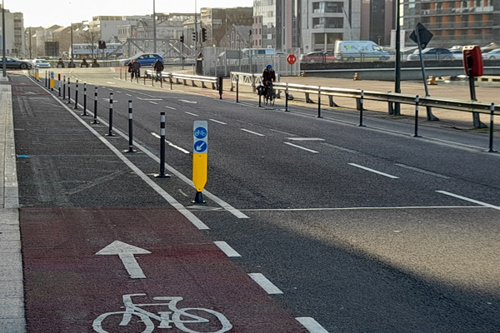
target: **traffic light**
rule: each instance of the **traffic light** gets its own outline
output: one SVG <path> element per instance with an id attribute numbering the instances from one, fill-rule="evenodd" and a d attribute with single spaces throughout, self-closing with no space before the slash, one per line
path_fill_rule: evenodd
<path id="1" fill-rule="evenodd" d="M 207 30 L 206 28 L 202 28 L 202 42 L 206 42 L 207 40 Z"/>
<path id="2" fill-rule="evenodd" d="M 180 37 L 180 42 L 183 43 L 184 43 L 184 37 L 182 34 Z"/>
<path id="3" fill-rule="evenodd" d="M 196 39 L 197 35 L 197 32 L 192 32 L 192 40 L 196 42 L 197 41 L 197 37 Z"/>

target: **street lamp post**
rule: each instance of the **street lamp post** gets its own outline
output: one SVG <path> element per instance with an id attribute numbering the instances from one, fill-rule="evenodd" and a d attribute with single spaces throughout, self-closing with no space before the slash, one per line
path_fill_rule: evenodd
<path id="1" fill-rule="evenodd" d="M 7 76 L 6 71 L 6 52 L 5 47 L 6 43 L 5 32 L 5 17 L 4 0 L 2 0 L 2 41 L 1 39 L 2 45 L 2 54 L 3 58 L 2 63 L 2 67 L 3 77 L 5 77 Z"/>
<path id="2" fill-rule="evenodd" d="M 154 51 L 152 52 L 156 53 L 157 52 L 157 48 L 156 39 L 157 38 L 156 33 L 156 21 L 155 4 L 155 0 L 153 0 L 153 45 Z"/>

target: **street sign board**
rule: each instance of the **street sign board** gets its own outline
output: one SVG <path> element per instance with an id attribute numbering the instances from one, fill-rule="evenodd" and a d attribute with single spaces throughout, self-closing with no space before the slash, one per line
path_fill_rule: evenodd
<path id="1" fill-rule="evenodd" d="M 425 49 L 425 48 L 432 38 L 433 34 L 428 30 L 420 23 L 419 22 L 416 26 L 415 30 L 411 33 L 410 37 L 415 43 L 419 44 L 419 40 L 420 41 L 421 49 Z"/>
<path id="2" fill-rule="evenodd" d="M 208 153 L 207 155 L 208 147 L 208 125 L 207 121 L 194 121 L 193 128 L 193 175 L 192 179 L 198 193 L 202 191 L 207 181 Z"/>

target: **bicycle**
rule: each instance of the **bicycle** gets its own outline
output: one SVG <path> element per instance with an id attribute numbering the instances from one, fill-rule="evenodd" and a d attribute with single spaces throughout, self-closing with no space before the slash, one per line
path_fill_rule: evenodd
<path id="1" fill-rule="evenodd" d="M 266 93 L 264 97 L 264 101 L 266 105 L 274 106 L 276 96 L 273 88 L 273 84 L 272 82 L 268 82 L 265 86 L 266 86 Z"/>
<path id="2" fill-rule="evenodd" d="M 118 315 L 123 316 L 118 326 L 126 326 L 130 324 L 143 325 L 145 327 L 142 333 L 151 333 L 156 328 L 153 319 L 160 322 L 157 328 L 173 328 L 172 324 L 178 329 L 184 332 L 191 333 L 223 333 L 232 329 L 232 325 L 224 315 L 213 310 L 201 308 L 177 308 L 177 303 L 184 299 L 181 297 L 153 297 L 154 300 L 163 301 L 169 301 L 165 303 L 156 303 L 134 304 L 131 297 L 146 296 L 145 292 L 136 294 L 126 294 L 122 296 L 125 309 L 124 311 L 109 312 L 102 314 L 95 319 L 93 323 L 93 328 L 95 332 L 102 333 L 109 333 L 103 327 L 103 321 L 114 315 Z M 141 307 L 152 306 L 156 307 L 163 306 L 168 306 L 169 311 L 158 311 L 158 314 L 147 311 Z M 109 319 L 108 326 L 114 321 Z M 135 315 L 137 320 L 131 321 Z M 213 329 L 216 324 L 216 330 Z"/>

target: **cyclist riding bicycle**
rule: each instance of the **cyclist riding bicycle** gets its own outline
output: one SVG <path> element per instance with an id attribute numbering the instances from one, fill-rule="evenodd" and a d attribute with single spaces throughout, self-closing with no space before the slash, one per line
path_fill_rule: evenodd
<path id="1" fill-rule="evenodd" d="M 263 81 L 262 79 L 263 84 L 266 89 L 266 90 L 264 94 L 266 96 L 268 87 L 272 86 L 272 82 L 276 82 L 276 75 L 272 65 L 270 64 L 268 65 L 267 65 L 263 72 Z"/>

